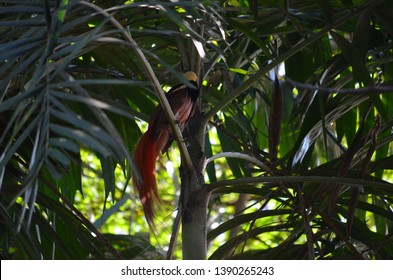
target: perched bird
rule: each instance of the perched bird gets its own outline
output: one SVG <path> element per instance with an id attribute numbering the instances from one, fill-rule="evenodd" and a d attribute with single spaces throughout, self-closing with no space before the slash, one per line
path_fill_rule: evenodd
<path id="1" fill-rule="evenodd" d="M 134 161 L 139 170 L 140 177 L 133 173 L 133 183 L 134 187 L 138 193 L 141 201 L 147 222 L 151 226 L 153 225 L 154 211 L 154 201 L 160 201 L 157 188 L 156 179 L 156 160 L 160 151 L 164 154 L 170 146 L 173 140 L 171 129 L 161 105 L 157 105 L 151 117 L 147 131 L 141 137 L 136 147 L 134 154 Z M 194 113 L 196 107 L 196 103 L 199 93 L 197 82 L 197 75 L 193 72 L 187 72 L 183 75 L 194 87 L 188 87 L 184 84 L 180 84 L 173 86 L 166 96 L 174 115 L 176 121 L 181 131 L 182 131 L 191 117 Z"/>

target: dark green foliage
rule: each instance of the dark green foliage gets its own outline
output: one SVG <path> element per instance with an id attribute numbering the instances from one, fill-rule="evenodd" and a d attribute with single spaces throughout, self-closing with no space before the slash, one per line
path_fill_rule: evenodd
<path id="1" fill-rule="evenodd" d="M 137 201 L 125 192 L 133 169 L 132 152 L 141 134 L 136 120 L 147 121 L 158 101 L 147 67 L 136 50 L 142 51 L 162 86 L 173 85 L 182 80 L 181 72 L 192 70 L 198 73 L 202 85 L 201 110 L 201 125 L 206 125 L 204 148 L 206 157 L 217 156 L 215 163 L 209 162 L 206 168 L 207 187 L 212 193 L 207 213 L 208 227 L 209 257 L 213 259 L 393 259 L 393 253 L 393 28 L 392 24 L 393 6 L 391 1 L 374 0 L 368 1 L 149 1 L 149 6 L 139 1 L 87 1 L 72 0 L 10 1 L 0 2 L 0 235 L 1 257 L 12 259 L 65 259 L 162 258 L 161 252 L 142 235 L 102 234 L 97 228 L 109 221 L 109 217 L 124 210 L 125 200 Z M 87 170 L 104 180 L 103 203 L 97 211 L 103 216 L 93 224 L 76 207 L 76 195 L 98 187 L 84 183 Z M 160 217 L 169 216 L 176 206 L 174 182 L 160 171 L 159 177 L 167 204 Z M 83 152 L 100 158 L 100 165 L 93 168 L 83 161 Z M 129 232 L 135 233 L 132 221 Z"/>

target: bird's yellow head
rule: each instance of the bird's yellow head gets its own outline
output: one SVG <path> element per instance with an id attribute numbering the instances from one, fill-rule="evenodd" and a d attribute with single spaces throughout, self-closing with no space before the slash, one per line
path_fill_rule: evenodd
<path id="1" fill-rule="evenodd" d="M 197 82 L 198 78 L 196 74 L 194 72 L 190 71 L 189 71 L 185 73 L 184 72 L 184 76 L 188 81 L 192 81 Z"/>

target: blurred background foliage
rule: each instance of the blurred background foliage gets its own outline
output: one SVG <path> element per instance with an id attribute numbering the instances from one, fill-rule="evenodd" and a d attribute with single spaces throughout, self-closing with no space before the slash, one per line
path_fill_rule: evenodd
<path id="1" fill-rule="evenodd" d="M 181 258 L 181 246 L 193 246 L 178 241 L 174 248 L 168 247 L 180 192 L 179 153 L 175 145 L 157 161 L 157 178 L 162 200 L 156 221 L 159 234 L 150 233 L 130 182 L 133 150 L 158 100 L 136 49 L 145 55 L 162 86 L 166 90 L 180 81 L 182 72 L 192 70 L 199 74 L 202 94 L 199 106 L 207 123 L 204 146 L 207 162 L 205 175 L 206 185 L 211 194 L 207 211 L 208 231 L 208 257 L 212 259 L 393 259 L 393 48 L 393 1 L 372 0 L 302 1 L 293 0 L 207 1 L 36 0 L 1 0 L 0 5 L 0 253 L 3 259 L 161 259 L 173 249 L 175 258 Z"/>

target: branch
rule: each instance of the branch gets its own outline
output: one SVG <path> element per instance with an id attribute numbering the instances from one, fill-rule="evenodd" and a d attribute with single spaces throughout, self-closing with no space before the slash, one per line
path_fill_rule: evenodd
<path id="1" fill-rule="evenodd" d="M 170 240 L 166 257 L 167 260 L 172 260 L 175 250 L 176 243 L 180 228 L 181 216 L 182 211 L 181 208 L 181 203 L 178 203 L 178 207 L 176 216 L 173 223 L 172 232 Z"/>
<path id="2" fill-rule="evenodd" d="M 128 41 L 135 51 L 138 58 L 145 69 L 148 76 L 158 97 L 163 110 L 171 128 L 173 135 L 178 144 L 180 152 L 183 156 L 186 165 L 189 170 L 192 170 L 193 167 L 191 159 L 188 152 L 181 133 L 179 128 L 176 123 L 174 115 L 169 103 L 153 70 L 150 64 L 138 45 L 132 37 L 130 33 L 110 14 L 105 10 L 98 6 L 92 3 L 85 1 L 81 1 L 81 3 L 95 10 L 103 15 L 108 18 L 111 23 L 119 30 L 127 41 Z"/>
<path id="3" fill-rule="evenodd" d="M 393 85 L 387 85 L 381 84 L 383 85 L 370 86 L 354 89 L 339 89 L 327 87 L 320 86 L 318 85 L 306 84 L 297 82 L 285 76 L 285 80 L 289 83 L 295 87 L 299 89 L 304 89 L 308 90 L 325 92 L 329 93 L 348 94 L 354 94 L 375 93 L 377 94 L 385 92 L 392 92 L 393 94 Z"/>
<path id="4" fill-rule="evenodd" d="M 322 183 L 330 183 L 339 185 L 360 186 L 367 185 L 367 186 L 385 189 L 390 191 L 392 187 L 392 184 L 386 182 L 365 180 L 363 179 L 359 179 L 339 177 L 317 176 L 262 176 L 258 177 L 252 177 L 229 180 L 224 180 L 212 183 L 206 185 L 208 193 L 223 187 L 250 184 L 278 183 L 303 183 L 307 182 Z"/>

